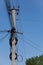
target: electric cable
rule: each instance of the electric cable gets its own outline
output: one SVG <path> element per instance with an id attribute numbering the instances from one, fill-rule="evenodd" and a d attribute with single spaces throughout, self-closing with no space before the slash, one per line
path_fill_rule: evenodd
<path id="1" fill-rule="evenodd" d="M 10 26 L 12 26 L 11 19 L 11 15 L 9 14 L 10 12 L 10 7 L 11 9 L 10 5 L 10 1 L 8 0 L 4 0 L 6 7 L 9 19 L 10 23 Z"/>
<path id="2" fill-rule="evenodd" d="M 41 49 L 36 46 L 23 39 L 19 38 L 20 39 L 22 40 L 29 45 L 41 52 L 43 52 L 42 50 L 39 50 Z"/>
<path id="3" fill-rule="evenodd" d="M 23 60 L 23 56 L 21 55 L 16 55 L 18 56 L 17 59 L 18 62 L 22 62 Z M 21 59 L 20 60 L 20 58 L 21 58 Z"/>
<path id="4" fill-rule="evenodd" d="M 36 43 L 29 39 L 28 40 L 28 41 L 35 45 L 35 46 L 39 48 L 40 46 Z M 24 37 L 25 37 L 25 36 L 24 35 Z"/>
<path id="5" fill-rule="evenodd" d="M 30 45 L 36 49 L 41 52 L 43 52 L 42 50 L 39 50 L 41 49 L 36 46 L 24 40 L 24 42 L 28 44 L 29 45 Z"/>
<path id="6" fill-rule="evenodd" d="M 38 20 L 36 19 L 37 20 L 32 19 L 34 20 L 29 19 L 25 19 L 19 18 L 21 19 L 17 19 L 17 20 L 25 22 L 27 21 L 28 22 L 36 22 L 43 23 L 43 21 L 39 19 Z"/>
<path id="7" fill-rule="evenodd" d="M 0 30 L 0 33 L 3 33 L 8 32 L 9 34 L 10 30 Z"/>
<path id="8" fill-rule="evenodd" d="M 20 53 L 19 55 L 18 52 L 19 48 L 18 50 L 19 46 L 17 43 L 16 50 L 17 56 L 17 60 L 18 62 L 22 62 L 23 61 L 23 57 Z"/>
<path id="9" fill-rule="evenodd" d="M 22 62 L 23 60 L 23 55 L 22 57 L 23 52 L 22 54 L 18 54 L 20 52 L 21 53 L 20 48 L 19 50 L 19 45 L 21 44 L 17 44 L 16 49 L 17 56 L 17 60 L 18 62 Z"/>
<path id="10" fill-rule="evenodd" d="M 40 46 L 31 40 L 29 39 L 28 39 L 28 41 L 36 45 L 36 46 Z"/>
<path id="11" fill-rule="evenodd" d="M 6 35 L 1 38 L 0 37 L 0 41 L 1 41 L 6 38 L 9 34 L 8 32 Z"/>
<path id="12" fill-rule="evenodd" d="M 19 0 L 16 0 L 16 5 L 18 8 L 19 2 Z"/>
<path id="13" fill-rule="evenodd" d="M 12 0 L 12 5 L 14 8 L 14 0 Z"/>

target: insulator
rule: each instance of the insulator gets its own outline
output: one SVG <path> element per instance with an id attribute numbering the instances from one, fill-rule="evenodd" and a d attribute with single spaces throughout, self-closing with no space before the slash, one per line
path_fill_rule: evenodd
<path id="1" fill-rule="evenodd" d="M 12 51 L 9 56 L 9 57 L 12 62 Z M 17 58 L 17 53 L 15 53 L 15 61 Z"/>
<path id="2" fill-rule="evenodd" d="M 10 46 L 12 49 L 12 36 L 9 41 Z M 15 45 L 17 45 L 18 40 L 16 36 L 15 38 L 15 42 L 16 40 Z"/>
<path id="3" fill-rule="evenodd" d="M 15 39 L 16 42 L 15 45 L 17 45 L 18 40 L 16 36 Z"/>
<path id="4" fill-rule="evenodd" d="M 10 60 L 12 60 L 12 51 L 9 56 Z"/>
<path id="5" fill-rule="evenodd" d="M 9 42 L 11 49 L 12 47 L 12 38 L 10 38 Z"/>
<path id="6" fill-rule="evenodd" d="M 14 33 L 16 30 L 14 27 L 11 29 L 11 33 Z"/>

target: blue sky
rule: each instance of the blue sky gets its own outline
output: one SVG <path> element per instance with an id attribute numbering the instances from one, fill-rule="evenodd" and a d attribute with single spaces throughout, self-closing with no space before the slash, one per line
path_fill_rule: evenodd
<path id="1" fill-rule="evenodd" d="M 23 61 L 21 62 L 16 61 L 17 65 L 25 65 L 25 60 L 28 58 L 41 55 L 42 53 L 43 55 L 43 0 L 19 0 L 20 10 L 19 15 L 15 18 L 20 20 L 17 21 L 16 19 L 16 24 L 17 30 L 22 32 L 22 30 L 24 34 L 22 35 L 17 35 L 19 36 L 18 39 L 18 43 L 16 48 L 19 50 L 17 50 L 19 55 L 21 54 L 23 57 Z M 9 43 L 10 33 L 5 39 L 1 40 L 0 41 L 0 65 L 6 65 L 7 63 L 7 65 L 11 64 L 11 61 L 9 59 L 10 50 L 9 47 L 10 49 Z M 0 30 L 6 30 L 11 28 L 8 16 L 5 4 L 4 0 L 0 0 Z M 0 39 L 7 34 L 8 33 L 0 33 Z M 23 39 L 26 41 L 28 41 L 28 43 L 28 44 L 23 41 Z M 30 42 L 29 40 L 33 41 L 34 42 Z M 14 0 L 13 0 L 13 2 L 14 4 Z M 13 5 L 17 6 L 15 4 Z M 19 39 L 20 36 L 21 39 Z M 15 2 L 16 3 L 18 1 Z"/>

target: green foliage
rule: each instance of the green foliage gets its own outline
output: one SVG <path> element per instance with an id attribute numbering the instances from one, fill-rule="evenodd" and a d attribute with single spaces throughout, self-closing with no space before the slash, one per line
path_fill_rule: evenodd
<path id="1" fill-rule="evenodd" d="M 26 60 L 26 65 L 43 65 L 43 55 L 39 56 L 38 58 L 38 56 L 30 58 Z"/>

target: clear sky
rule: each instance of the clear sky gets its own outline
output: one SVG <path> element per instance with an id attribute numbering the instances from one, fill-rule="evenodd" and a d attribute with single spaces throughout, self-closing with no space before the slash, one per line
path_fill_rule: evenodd
<path id="1" fill-rule="evenodd" d="M 25 65 L 25 63 L 26 59 L 31 57 L 38 56 L 42 54 L 43 54 L 43 0 L 19 0 L 19 3 L 18 0 L 13 0 L 14 5 L 16 6 L 18 5 L 15 5 L 15 3 L 18 4 L 16 3 L 17 1 L 20 6 L 20 10 L 19 15 L 15 18 L 19 20 L 17 21 L 16 19 L 16 23 L 17 25 L 16 26 L 18 31 L 22 31 L 21 32 L 23 31 L 23 35 L 18 35 L 18 43 L 16 49 L 17 47 L 17 50 L 18 54 L 23 56 L 23 61 L 21 62 L 16 61 L 17 64 L 15 65 Z M 11 65 L 11 62 L 9 58 L 10 50 L 9 42 L 10 34 L 6 37 L 3 39 L 1 39 L 2 38 L 8 33 L 0 33 L 0 60 L 0 65 Z M 8 16 L 5 4 L 4 0 L 0 0 L 0 30 L 4 30 L 11 29 L 11 28 Z M 20 38 L 22 39 L 19 39 Z"/>

